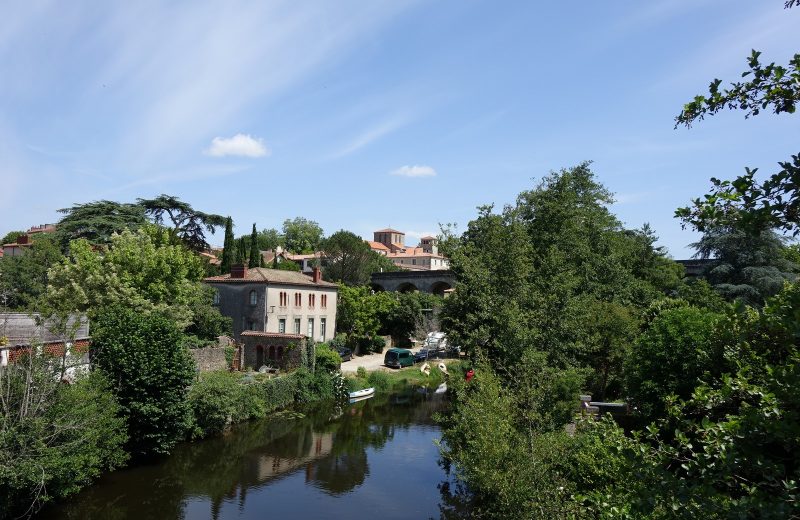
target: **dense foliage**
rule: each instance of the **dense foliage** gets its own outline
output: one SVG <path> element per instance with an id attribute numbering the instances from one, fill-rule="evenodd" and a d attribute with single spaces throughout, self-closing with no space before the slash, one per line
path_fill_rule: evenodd
<path id="1" fill-rule="evenodd" d="M 13 309 L 32 309 L 45 292 L 48 282 L 48 270 L 63 259 L 57 237 L 50 233 L 36 233 L 31 236 L 32 245 L 24 250 L 24 254 L 4 257 L 0 261 L 0 303 Z"/>
<path id="2" fill-rule="evenodd" d="M 681 281 L 679 269 L 656 248 L 649 230 L 626 231 L 607 210 L 608 194 L 594 180 L 586 165 L 549 176 L 536 190 L 521 194 L 516 205 L 496 214 L 486 207 L 450 247 L 457 291 L 445 301 L 442 322 L 469 353 L 477 376 L 469 383 L 453 381 L 456 397 L 453 412 L 442 418 L 447 456 L 474 495 L 476 518 L 785 518 L 797 515 L 800 424 L 797 413 L 798 355 L 797 349 L 799 286 L 790 282 L 792 252 L 773 236 L 742 235 L 736 228 L 701 247 L 717 247 L 718 267 L 730 263 L 758 289 L 757 307 L 748 307 L 711 276 L 714 288 L 704 281 Z M 633 408 L 625 423 L 632 433 L 609 421 L 577 421 L 579 391 L 609 400 L 626 399 Z M 765 281 L 774 266 L 779 281 L 771 285 L 757 285 Z M 720 295 L 740 301 L 728 305 Z M 575 435 L 564 433 L 569 422 Z"/>
<path id="3" fill-rule="evenodd" d="M 126 419 L 129 433 L 128 450 L 137 456 L 169 453 L 176 443 L 183 439 L 191 425 L 191 411 L 186 397 L 188 389 L 195 375 L 194 363 L 183 343 L 183 335 L 173 321 L 157 314 L 141 314 L 127 307 L 114 306 L 100 313 L 95 321 L 92 346 L 94 363 L 108 377 Z"/>
<path id="4" fill-rule="evenodd" d="M 124 421 L 119 414 L 120 409 L 106 379 L 99 373 L 81 376 L 73 386 L 60 383 L 60 367 L 50 358 L 27 356 L 21 360 L 0 370 L 0 518 L 16 518 L 34 513 L 46 502 L 73 494 L 104 472 L 120 466 L 129 458 L 122 447 L 127 438 Z"/>
<path id="5" fill-rule="evenodd" d="M 92 318 L 110 306 L 121 305 L 144 314 L 157 314 L 169 318 L 182 330 L 187 330 L 204 340 L 212 340 L 219 335 L 229 333 L 231 327 L 229 319 L 222 318 L 216 308 L 212 307 L 210 290 L 199 282 L 205 273 L 202 260 L 193 252 L 179 244 L 172 244 L 167 230 L 153 226 L 146 226 L 135 232 L 126 230 L 113 236 L 108 248 L 97 251 L 85 240 L 73 241 L 70 248 L 70 257 L 50 270 L 46 304 L 48 308 L 61 313 L 77 312 L 86 313 Z"/>
<path id="6" fill-rule="evenodd" d="M 371 274 L 375 272 L 397 270 L 396 266 L 387 258 L 371 250 L 368 244 L 360 237 L 349 231 L 340 230 L 321 242 L 322 256 L 325 260 L 323 271 L 326 279 L 350 285 L 363 285 L 369 283 Z"/>
<path id="7" fill-rule="evenodd" d="M 409 346 L 411 338 L 424 339 L 424 334 L 437 329 L 435 317 L 442 306 L 442 298 L 437 296 L 425 293 L 404 293 L 372 292 L 368 286 L 348 286 L 340 284 L 337 302 L 337 331 L 343 334 L 347 346 L 362 353 L 382 350 L 384 342 L 381 336 L 392 336 L 395 343 L 401 346 Z"/>
<path id="8" fill-rule="evenodd" d="M 323 238 L 323 231 L 317 222 L 301 217 L 297 217 L 293 219 L 286 219 L 283 224 L 283 239 L 286 250 L 293 253 L 304 254 L 312 253 L 318 250 Z"/>

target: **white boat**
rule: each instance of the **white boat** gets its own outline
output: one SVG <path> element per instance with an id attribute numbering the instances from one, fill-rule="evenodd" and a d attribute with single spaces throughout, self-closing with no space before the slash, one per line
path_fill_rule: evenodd
<path id="1" fill-rule="evenodd" d="M 368 388 L 349 393 L 349 399 L 359 399 L 374 395 L 375 390 L 374 386 L 369 388 Z"/>

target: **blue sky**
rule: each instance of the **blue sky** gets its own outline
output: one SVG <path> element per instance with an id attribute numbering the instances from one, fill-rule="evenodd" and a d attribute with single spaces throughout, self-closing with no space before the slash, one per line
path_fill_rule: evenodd
<path id="1" fill-rule="evenodd" d="M 318 221 L 328 234 L 344 227 L 368 238 L 373 230 L 389 226 L 407 231 L 407 243 L 438 229 L 438 223 L 456 222 L 463 231 L 479 204 L 507 204 L 549 171 L 592 159 L 597 177 L 618 197 L 613 209 L 630 228 L 649 222 L 675 257 L 688 257 L 694 236 L 672 217 L 675 208 L 706 192 L 710 176 L 730 178 L 752 165 L 767 173 L 797 149 L 800 117 L 765 115 L 746 121 L 740 113 L 724 113 L 688 129 L 673 130 L 673 117 L 714 78 L 736 80 L 752 47 L 763 51 L 764 60 L 783 62 L 800 49 L 799 10 L 783 11 L 783 0 L 753 1 L 668 0 L 583 2 L 401 1 L 192 2 L 20 2 L 5 7 L 0 37 L 0 234 L 59 219 L 55 209 L 99 199 L 129 201 L 162 193 L 175 194 L 201 210 L 233 216 L 239 235 L 252 227 L 279 227 L 284 219 L 301 216 Z M 223 242 L 219 232 L 211 243 Z"/>

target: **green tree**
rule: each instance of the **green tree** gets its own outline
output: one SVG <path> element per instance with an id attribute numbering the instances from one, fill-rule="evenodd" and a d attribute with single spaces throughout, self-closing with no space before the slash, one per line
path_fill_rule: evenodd
<path id="1" fill-rule="evenodd" d="M 349 231 L 340 230 L 323 240 L 320 247 L 325 263 L 323 268 L 326 279 L 344 283 L 348 285 L 363 285 L 369 282 L 375 260 L 373 257 L 377 255 L 362 238 Z"/>
<path id="2" fill-rule="evenodd" d="M 762 306 L 766 298 L 780 292 L 785 282 L 794 280 L 799 267 L 790 261 L 784 253 L 784 239 L 772 231 L 748 232 L 734 228 L 716 228 L 706 231 L 700 241 L 691 245 L 697 249 L 700 257 L 706 259 L 713 258 L 715 263 L 706 270 L 705 276 L 717 291 L 728 300 L 740 300 L 752 306 Z"/>
<path id="3" fill-rule="evenodd" d="M 319 224 L 313 221 L 300 217 L 285 220 L 283 224 L 283 232 L 286 249 L 291 252 L 301 254 L 309 254 L 317 251 L 323 238 L 323 231 Z"/>
<path id="4" fill-rule="evenodd" d="M 232 229 L 233 224 L 231 217 L 227 217 L 225 225 L 225 236 L 221 261 L 220 268 L 221 273 L 225 274 L 230 272 L 231 265 L 235 262 L 236 254 L 236 249 L 235 240 Z"/>
<path id="5" fill-rule="evenodd" d="M 258 246 L 260 250 L 269 251 L 274 251 L 279 247 L 283 247 L 284 243 L 284 238 L 279 231 L 273 228 L 260 230 L 258 236 Z"/>
<path id="6" fill-rule="evenodd" d="M 699 384 L 702 376 L 719 362 L 720 353 L 715 350 L 713 341 L 716 323 L 721 319 L 720 315 L 710 311 L 693 307 L 683 307 L 664 311 L 653 321 L 625 358 L 625 381 L 630 403 L 637 408 L 638 414 L 647 423 L 663 415 L 668 397 L 672 394 L 686 400 Z"/>
<path id="7" fill-rule="evenodd" d="M 14 243 L 17 239 L 17 238 L 26 233 L 23 231 L 9 231 L 0 241 L 0 246 L 5 244 Z"/>
<path id="8" fill-rule="evenodd" d="M 104 472 L 123 466 L 129 456 L 122 448 L 127 439 L 124 420 L 120 417 L 120 408 L 102 374 L 96 371 L 81 377 L 72 385 L 61 384 L 60 366 L 41 356 L 26 356 L 0 370 L 0 506 L 0 518 L 19 518 L 33 515 L 45 503 L 72 495 L 89 484 Z"/>
<path id="9" fill-rule="evenodd" d="M 212 309 L 208 290 L 200 282 L 204 274 L 203 264 L 198 256 L 181 245 L 172 244 L 169 230 L 150 225 L 134 233 L 127 230 L 112 237 L 112 243 L 106 251 L 98 252 L 85 240 L 74 241 L 70 248 L 70 258 L 52 268 L 49 273 L 49 282 L 45 302 L 50 311 L 63 315 L 73 312 L 86 313 L 92 318 L 109 306 L 121 305 L 145 314 L 160 314 L 170 319 L 182 330 L 193 327 L 197 330 L 209 330 L 209 326 L 199 322 L 208 319 L 209 314 L 218 315 L 217 309 Z"/>
<path id="10" fill-rule="evenodd" d="M 32 245 L 24 251 L 23 255 L 3 257 L 0 261 L 0 302 L 13 309 L 20 309 L 31 308 L 34 304 L 45 292 L 48 281 L 48 270 L 54 265 L 63 260 L 57 237 L 49 233 L 37 233 L 32 236 Z"/>
<path id="11" fill-rule="evenodd" d="M 206 213 L 196 210 L 189 204 L 174 196 L 163 194 L 152 199 L 137 199 L 137 203 L 144 208 L 147 215 L 158 225 L 164 225 L 165 216 L 170 221 L 172 236 L 177 237 L 190 249 L 194 251 L 203 251 L 209 248 L 205 236 L 205 232 L 215 233 L 216 228 L 227 225 L 225 217 L 219 215 Z"/>
<path id="12" fill-rule="evenodd" d="M 191 412 L 187 399 L 188 389 L 194 377 L 194 363 L 183 343 L 183 335 L 171 320 L 156 314 L 144 315 L 125 307 L 118 306 L 105 309 L 94 322 L 92 349 L 96 365 L 110 380 L 127 422 L 129 435 L 128 450 L 136 456 L 167 454 L 179 441 L 183 440 L 191 425 Z"/>
<path id="13" fill-rule="evenodd" d="M 120 233 L 126 229 L 134 231 L 144 225 L 147 221 L 144 207 L 138 204 L 117 203 L 113 201 L 104 200 L 81 204 L 75 204 L 71 207 L 57 210 L 65 215 L 57 224 L 56 229 L 62 247 L 65 251 L 70 241 L 81 238 L 88 240 L 91 244 L 98 245 L 108 244 L 113 234 Z"/>
<path id="14" fill-rule="evenodd" d="M 253 224 L 252 233 L 250 238 L 249 259 L 248 266 L 252 268 L 261 267 L 261 256 L 258 244 L 257 236 L 257 232 L 255 223 Z"/>

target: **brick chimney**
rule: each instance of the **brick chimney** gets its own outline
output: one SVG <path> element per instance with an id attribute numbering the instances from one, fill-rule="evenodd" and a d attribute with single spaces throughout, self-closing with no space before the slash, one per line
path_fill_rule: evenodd
<path id="1" fill-rule="evenodd" d="M 247 267 L 243 264 L 232 264 L 231 267 L 231 278 L 236 279 L 242 279 L 246 278 L 247 272 Z"/>
<path id="2" fill-rule="evenodd" d="M 312 279 L 314 283 L 319 283 L 322 279 L 321 269 L 318 267 L 314 267 L 313 270 L 312 275 Z"/>
<path id="3" fill-rule="evenodd" d="M 15 242 L 20 245 L 25 245 L 29 243 L 29 238 L 27 234 L 22 234 L 17 237 L 17 238 Z"/>

